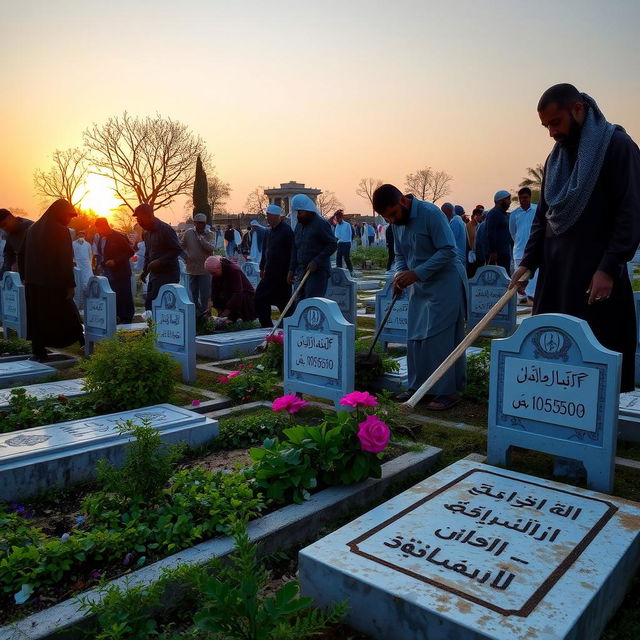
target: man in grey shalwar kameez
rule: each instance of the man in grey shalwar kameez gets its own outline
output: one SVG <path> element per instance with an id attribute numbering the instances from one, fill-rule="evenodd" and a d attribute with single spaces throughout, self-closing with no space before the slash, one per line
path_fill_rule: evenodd
<path id="1" fill-rule="evenodd" d="M 426 380 L 462 340 L 464 336 L 467 279 L 464 267 L 457 258 L 455 240 L 446 216 L 436 205 L 421 201 L 411 195 L 405 196 L 393 185 L 386 184 L 378 188 L 373 194 L 373 208 L 392 225 L 395 242 L 394 290 L 410 288 L 409 301 L 407 353 L 408 377 L 408 392 L 397 397 L 403 402 Z M 429 410 L 445 410 L 457 403 L 466 383 L 466 362 L 463 356 L 439 381 L 425 397 Z"/>

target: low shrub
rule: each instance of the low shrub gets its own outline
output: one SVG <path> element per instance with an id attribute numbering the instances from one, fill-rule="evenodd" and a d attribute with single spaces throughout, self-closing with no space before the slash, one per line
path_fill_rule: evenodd
<path id="1" fill-rule="evenodd" d="M 217 378 L 217 391 L 237 402 L 247 402 L 272 398 L 276 385 L 280 378 L 277 372 L 269 370 L 262 364 L 240 364 L 239 369 Z"/>
<path id="2" fill-rule="evenodd" d="M 368 364 L 366 365 L 359 364 L 358 358 L 355 359 L 355 387 L 362 389 L 369 389 L 373 387 L 375 381 L 387 373 L 397 372 L 399 369 L 399 364 L 397 360 L 387 354 L 382 348 L 379 342 L 375 347 L 373 353 L 378 355 L 379 359 L 375 365 Z M 367 353 L 372 342 L 358 339 L 355 342 L 355 353 Z"/>
<path id="3" fill-rule="evenodd" d="M 238 418 L 229 418 L 220 421 L 218 436 L 214 439 L 215 448 L 226 449 L 243 448 L 262 443 L 265 439 L 279 436 L 284 428 L 291 425 L 289 421 L 284 415 L 272 413 L 262 413 L 258 415 L 254 415 Z"/>
<path id="4" fill-rule="evenodd" d="M 489 384 L 490 372 L 490 347 L 485 345 L 480 353 L 474 354 L 467 358 L 467 381 L 466 388 L 462 395 L 467 399 L 484 404 L 488 403 Z"/>
<path id="5" fill-rule="evenodd" d="M 284 334 L 282 331 L 278 331 L 266 339 L 267 345 L 266 349 L 260 361 L 260 362 L 267 370 L 276 372 L 281 378 L 283 374 L 284 348 Z"/>
<path id="6" fill-rule="evenodd" d="M 31 344 L 29 341 L 16 337 L 11 337 L 7 338 L 0 338 L 0 356 L 26 355 L 31 353 Z"/>
<path id="7" fill-rule="evenodd" d="M 386 246 L 362 247 L 360 246 L 351 252 L 351 259 L 354 266 L 362 268 L 365 261 L 371 261 L 374 267 L 380 269 L 386 269 L 388 257 L 388 251 Z"/>
<path id="8" fill-rule="evenodd" d="M 258 328 L 260 324 L 256 321 L 243 321 L 239 320 L 229 325 L 222 327 L 218 327 L 216 323 L 218 317 L 209 317 L 203 319 L 198 322 L 197 333 L 199 335 L 205 335 L 217 333 L 224 333 L 248 330 Z"/>

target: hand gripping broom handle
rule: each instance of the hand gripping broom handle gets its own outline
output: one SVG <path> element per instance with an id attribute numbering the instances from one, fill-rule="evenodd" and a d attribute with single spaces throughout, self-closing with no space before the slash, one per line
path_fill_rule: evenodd
<path id="1" fill-rule="evenodd" d="M 372 353 L 381 333 L 384 328 L 393 309 L 394 305 L 398 298 L 402 295 L 402 291 L 396 291 L 393 296 L 388 308 L 378 328 L 369 350 L 366 357 L 367 359 L 371 357 Z"/>
<path id="2" fill-rule="evenodd" d="M 420 386 L 403 406 L 406 409 L 413 409 L 424 396 L 442 377 L 456 361 L 477 338 L 479 335 L 517 292 L 518 287 L 514 287 L 507 290 L 503 295 L 481 320 L 457 346 L 424 383 Z M 526 272 L 519 281 L 522 282 L 531 278 L 531 272 Z"/>
<path id="3" fill-rule="evenodd" d="M 309 276 L 311 275 L 311 271 L 307 269 L 302 278 L 300 282 L 292 294 L 292 295 L 281 314 L 276 323 L 267 337 L 268 338 L 274 335 L 276 331 L 279 327 L 283 319 L 296 299 L 301 290 Z"/>

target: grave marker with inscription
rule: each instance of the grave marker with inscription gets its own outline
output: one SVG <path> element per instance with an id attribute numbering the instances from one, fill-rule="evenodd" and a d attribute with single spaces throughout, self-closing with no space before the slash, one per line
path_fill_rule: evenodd
<path id="1" fill-rule="evenodd" d="M 324 298 L 309 298 L 299 303 L 293 316 L 284 319 L 284 386 L 286 394 L 301 392 L 332 400 L 338 409 L 345 410 L 339 403 L 340 398 L 354 390 L 354 352 L 355 326 L 345 320 L 337 304 Z"/>
<path id="2" fill-rule="evenodd" d="M 468 280 L 467 326 L 468 330 L 474 327 L 506 292 L 510 279 L 504 267 L 490 266 L 479 267 L 474 277 Z M 512 334 L 516 327 L 517 307 L 517 300 L 514 295 L 506 306 L 499 312 L 491 322 L 489 326 L 504 329 L 507 335 Z"/>
<path id="3" fill-rule="evenodd" d="M 585 321 L 561 314 L 542 314 L 526 319 L 512 337 L 492 342 L 490 376 L 488 448 L 488 461 L 493 464 L 508 465 L 510 447 L 517 446 L 582 461 L 586 469 L 590 488 L 608 493 L 613 489 L 621 363 L 622 355 L 601 347 Z"/>
<path id="4" fill-rule="evenodd" d="M 56 374 L 56 369 L 50 366 L 31 360 L 0 361 L 0 388 L 5 388 L 15 384 L 21 384 L 33 382 Z"/>
<path id="5" fill-rule="evenodd" d="M 408 289 L 405 289 L 402 294 L 395 303 L 391 314 L 381 334 L 379 339 L 385 349 L 389 343 L 407 344 L 408 330 L 408 318 L 409 296 Z M 386 282 L 382 290 L 376 294 L 375 312 L 376 320 L 376 330 L 377 330 L 393 298 L 393 278 L 390 277 Z"/>
<path id="6" fill-rule="evenodd" d="M 177 361 L 182 365 L 183 382 L 193 382 L 196 377 L 195 322 L 195 305 L 190 300 L 186 290 L 183 286 L 175 284 L 166 284 L 161 287 L 156 298 L 152 301 L 152 312 L 157 336 L 156 345 L 159 350 L 169 353 Z"/>
<path id="7" fill-rule="evenodd" d="M 356 324 L 357 316 L 357 290 L 356 281 L 352 279 L 347 269 L 334 267 L 331 271 L 330 277 L 328 281 L 325 298 L 335 301 L 338 305 L 345 319 L 352 324 Z"/>
<path id="8" fill-rule="evenodd" d="M 640 384 L 640 292 L 634 292 L 634 299 L 636 319 L 636 342 L 635 365 L 635 381 L 636 385 Z"/>
<path id="9" fill-rule="evenodd" d="M 93 352 L 94 344 L 112 336 L 116 330 L 116 294 L 112 289 L 107 278 L 103 276 L 92 276 L 88 281 L 84 298 L 85 357 L 87 357 Z"/>
<path id="10" fill-rule="evenodd" d="M 11 329 L 15 331 L 19 338 L 26 339 L 27 335 L 26 318 L 26 311 L 25 288 L 21 282 L 19 274 L 13 271 L 9 271 L 4 273 L 0 286 L 0 306 L 2 323 L 5 337 L 8 336 L 7 329 Z"/>
<path id="11" fill-rule="evenodd" d="M 451 640 L 512 640 L 525 638 L 551 640 L 596 640 L 623 597 L 640 561 L 640 505 L 582 489 L 462 459 L 299 552 L 299 578 L 303 595 L 312 597 L 320 608 L 345 599 L 349 601 L 348 624 L 378 640 Z"/>
<path id="12" fill-rule="evenodd" d="M 260 282 L 260 269 L 258 263 L 248 261 L 241 264 L 241 269 L 255 290 Z"/>
<path id="13" fill-rule="evenodd" d="M 30 385 L 17 388 L 24 389 L 28 396 L 32 396 L 38 400 L 42 400 L 48 397 L 54 397 L 62 395 L 68 398 L 86 395 L 83 384 L 83 379 L 79 379 L 63 380 L 54 382 Z M 8 407 L 11 396 L 11 392 L 16 388 L 0 389 L 0 408 Z"/>

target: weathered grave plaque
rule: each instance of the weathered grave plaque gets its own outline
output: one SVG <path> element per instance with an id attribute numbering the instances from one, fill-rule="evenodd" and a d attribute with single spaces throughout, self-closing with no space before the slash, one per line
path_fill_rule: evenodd
<path id="1" fill-rule="evenodd" d="M 186 290 L 183 286 L 175 284 L 165 284 L 161 288 L 152 304 L 152 311 L 157 337 L 156 344 L 158 349 L 169 353 L 182 365 L 183 382 L 191 382 L 195 380 L 196 374 L 195 327 L 195 305 L 190 300 Z"/>
<path id="2" fill-rule="evenodd" d="M 488 448 L 488 461 L 493 464 L 508 465 L 510 447 L 518 446 L 581 461 L 586 468 L 589 488 L 610 493 L 613 487 L 621 364 L 622 355 L 601 347 L 585 321 L 561 314 L 542 314 L 526 319 L 512 337 L 492 342 L 490 376 Z"/>
<path id="3" fill-rule="evenodd" d="M 620 394 L 618 425 L 618 439 L 636 442 L 640 442 L 640 390 Z"/>
<path id="4" fill-rule="evenodd" d="M 260 282 L 260 273 L 259 264 L 255 262 L 248 261 L 241 264 L 241 269 L 255 290 Z"/>
<path id="5" fill-rule="evenodd" d="M 85 357 L 92 353 L 95 343 L 113 336 L 116 330 L 116 294 L 112 289 L 107 278 L 103 276 L 92 276 L 87 283 L 84 300 Z"/>
<path id="6" fill-rule="evenodd" d="M 635 365 L 635 381 L 636 385 L 640 384 L 640 292 L 635 292 L 634 297 L 636 320 L 636 342 Z"/>
<path id="7" fill-rule="evenodd" d="M 15 360 L 13 361 L 6 361 L 0 362 L 0 388 L 5 388 L 15 384 L 20 384 L 34 382 L 53 375 L 56 373 L 56 369 L 41 363 L 30 360 Z"/>
<path id="8" fill-rule="evenodd" d="M 392 311 L 379 339 L 385 349 L 388 343 L 407 344 L 409 297 L 408 289 L 405 289 L 395 303 Z M 382 290 L 376 294 L 375 314 L 376 318 L 376 330 L 377 330 L 393 298 L 393 278 L 389 278 L 386 282 Z"/>
<path id="9" fill-rule="evenodd" d="M 2 324 L 4 328 L 5 338 L 8 334 L 6 330 L 10 329 L 14 330 L 20 338 L 26 339 L 27 335 L 26 318 L 26 311 L 25 288 L 21 282 L 19 274 L 8 270 L 4 275 L 0 284 L 0 305 Z"/>
<path id="10" fill-rule="evenodd" d="M 62 395 L 68 398 L 86 395 L 83 385 L 83 379 L 72 379 L 54 382 L 31 385 L 20 387 L 25 390 L 28 395 L 38 400 L 42 400 L 48 397 Z M 8 406 L 11 394 L 15 387 L 14 388 L 4 389 L 0 390 L 0 408 Z"/>
<path id="11" fill-rule="evenodd" d="M 357 296 L 356 281 L 352 279 L 347 269 L 337 268 L 333 268 L 326 288 L 325 298 L 335 301 L 338 305 L 345 319 L 352 324 L 356 324 L 357 314 Z"/>
<path id="12" fill-rule="evenodd" d="M 378 640 L 524 640 L 596 640 L 623 597 L 640 561 L 640 505 L 578 488 L 462 459 L 299 552 L 299 578 L 303 595 L 313 597 L 319 607 L 346 599 L 349 603 L 348 624 Z"/>
<path id="13" fill-rule="evenodd" d="M 196 351 L 199 356 L 211 358 L 213 360 L 221 360 L 230 359 L 240 355 L 246 355 L 252 353 L 265 340 L 266 336 L 270 333 L 271 329 L 267 328 L 259 328 L 240 331 L 224 332 L 213 334 L 196 336 Z"/>
<path id="14" fill-rule="evenodd" d="M 510 278 L 503 267 L 495 266 L 483 266 L 478 269 L 474 277 L 468 281 L 467 326 L 469 330 L 476 325 L 505 293 L 510 282 Z M 511 334 L 516 328 L 517 304 L 516 296 L 513 296 L 507 304 L 494 318 L 488 326 L 504 329 L 507 335 Z"/>
<path id="15" fill-rule="evenodd" d="M 284 387 L 287 394 L 296 392 L 307 393 L 332 400 L 338 409 L 345 410 L 339 404 L 340 398 L 354 390 L 354 350 L 355 326 L 345 320 L 337 304 L 324 298 L 309 298 L 299 303 L 293 316 L 284 319 Z"/>
<path id="16" fill-rule="evenodd" d="M 163 442 L 170 443 L 185 442 L 190 446 L 197 446 L 208 441 L 218 434 L 218 423 L 197 413 L 167 404 L 160 404 L 139 409 L 29 429 L 0 435 L 0 500 L 15 500 L 53 486 L 65 487 L 72 483 L 93 478 L 97 462 L 101 459 L 106 459 L 118 465 L 123 460 L 126 444 L 130 437 L 119 433 L 117 426 L 128 420 L 141 424 L 143 420 L 160 431 Z"/>

